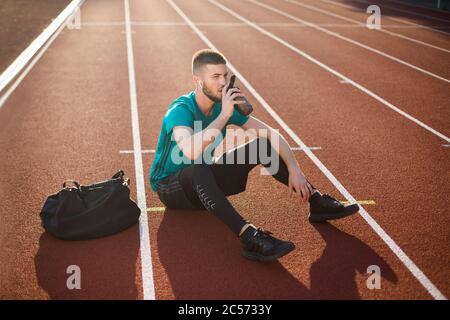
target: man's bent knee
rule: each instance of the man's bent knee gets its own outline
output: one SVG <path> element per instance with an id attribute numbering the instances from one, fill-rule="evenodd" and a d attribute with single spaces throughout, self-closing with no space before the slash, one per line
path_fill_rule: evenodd
<path id="1" fill-rule="evenodd" d="M 209 166 L 209 165 L 202 163 L 198 164 L 194 164 L 192 165 L 193 167 L 194 179 L 199 175 L 203 176 L 207 176 L 209 177 L 213 176 L 211 169 Z"/>

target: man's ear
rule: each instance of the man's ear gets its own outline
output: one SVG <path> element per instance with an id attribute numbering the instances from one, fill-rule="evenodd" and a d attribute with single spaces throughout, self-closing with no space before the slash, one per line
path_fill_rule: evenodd
<path id="1" fill-rule="evenodd" d="M 193 78 L 194 82 L 200 86 L 200 88 L 203 88 L 204 83 L 203 82 L 201 79 L 201 77 L 197 75 L 194 75 Z"/>

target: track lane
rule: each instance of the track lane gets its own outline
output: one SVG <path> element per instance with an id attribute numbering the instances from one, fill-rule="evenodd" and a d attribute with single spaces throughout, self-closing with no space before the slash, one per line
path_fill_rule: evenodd
<path id="1" fill-rule="evenodd" d="M 416 20 L 409 21 L 404 19 L 400 20 L 393 20 L 390 18 L 397 19 L 402 19 L 396 15 L 391 15 L 383 10 L 381 11 L 382 23 L 382 27 L 388 30 L 392 31 L 423 41 L 439 46 L 442 46 L 448 49 L 448 39 L 450 36 L 450 30 L 446 29 L 439 30 L 432 29 L 420 28 L 420 25 L 415 27 L 415 24 L 420 24 L 420 21 L 414 21 Z M 365 23 L 367 21 L 368 15 L 366 11 L 367 6 L 357 9 L 343 2 L 324 0 L 317 1 L 305 0 L 301 0 L 306 3 L 325 10 L 343 15 Z M 390 25 L 402 26 L 405 28 L 391 28 Z M 432 24 L 432 26 L 436 26 L 436 24 Z"/>
<path id="2" fill-rule="evenodd" d="M 123 159 L 118 153 L 121 145 L 129 145 L 131 141 L 128 82 L 125 38 L 121 30 L 104 27 L 64 30 L 9 99 L 0 111 L 0 144 L 3 150 L 8 150 L 0 158 L 2 168 L 9 173 L 0 177 L 0 196 L 3 201 L 0 234 L 3 248 L 0 259 L 1 297 L 11 299 L 134 299 L 140 298 L 141 283 L 137 261 L 139 260 L 139 232 L 136 226 L 116 235 L 96 240 L 71 242 L 57 240 L 44 233 L 40 225 L 39 212 L 47 196 L 59 190 L 63 179 L 74 178 L 84 185 L 109 178 L 121 167 L 129 177 L 133 177 L 134 169 L 132 160 Z M 123 1 L 86 1 L 82 8 L 82 19 L 97 20 L 112 20 L 123 19 Z M 66 272 L 68 265 L 78 265 L 81 270 L 81 290 L 67 290 L 66 281 L 69 276 Z M 132 197 L 136 199 L 135 184 L 132 178 L 131 191 Z"/>
<path id="3" fill-rule="evenodd" d="M 446 79 L 450 79 L 450 68 L 442 68 L 450 58 L 450 52 L 440 51 L 430 47 L 425 46 L 381 32 L 377 30 L 370 30 L 365 27 L 357 27 L 354 23 L 352 27 L 342 27 L 337 25 L 347 22 L 335 17 L 330 16 L 323 13 L 311 10 L 310 7 L 304 7 L 291 2 L 267 0 L 250 0 L 249 2 L 257 6 L 262 6 L 266 5 L 274 9 L 282 11 L 280 14 L 288 14 L 298 19 L 315 24 L 320 31 L 325 34 L 328 31 L 336 33 L 336 36 L 329 36 L 345 42 L 346 40 L 338 38 L 339 36 L 347 38 L 348 45 L 357 48 L 358 44 L 349 42 L 354 40 L 361 45 L 371 47 L 366 50 L 368 58 L 376 53 L 370 50 L 377 50 L 392 57 L 383 57 L 386 59 L 391 59 L 396 58 L 415 67 L 420 68 L 435 75 Z M 412 67 L 404 65 L 407 69 Z M 289 20 L 294 21 L 287 16 Z M 450 38 L 448 44 L 450 47 Z M 416 69 L 416 72 L 422 72 Z M 270 12 L 270 8 L 266 9 Z"/>
<path id="4" fill-rule="evenodd" d="M 281 106 L 287 122 L 293 128 L 299 128 L 297 132 L 304 142 L 309 144 L 311 137 L 321 137 L 322 141 L 314 145 L 325 145 L 328 152 L 321 152 L 320 158 L 333 173 L 338 174 L 339 178 L 358 199 L 363 195 L 369 191 L 382 203 L 376 208 L 368 209 L 371 214 L 412 258 L 425 272 L 436 283 L 442 283 L 444 288 L 448 288 L 447 275 L 428 263 L 438 255 L 441 266 L 447 264 L 448 257 L 443 253 L 447 251 L 445 226 L 449 224 L 445 214 L 447 204 L 444 196 L 438 191 L 446 188 L 446 180 L 442 176 L 442 172 L 448 168 L 445 153 L 438 140 L 419 130 L 414 129 L 408 124 L 384 110 L 374 108 L 374 103 L 355 90 L 342 90 L 342 86 L 332 77 L 321 72 L 300 58 L 256 31 L 251 31 L 244 28 L 235 33 L 222 33 L 217 28 L 205 26 L 201 28 L 215 45 L 225 54 L 267 99 L 270 104 Z M 219 21 L 226 21 L 232 17 L 204 3 L 195 6 L 179 1 L 179 5 L 193 21 L 205 21 L 210 18 Z M 415 230 L 415 235 L 420 234 L 427 237 L 427 243 L 415 243 L 415 238 L 411 237 L 409 230 Z M 239 34 L 239 42 L 247 54 L 241 55 L 232 49 L 236 39 Z M 417 220 L 409 219 L 414 210 L 421 212 L 420 217 L 421 225 L 417 227 Z M 433 216 L 433 221 L 422 221 L 423 215 L 429 214 Z M 429 213 L 429 209 L 420 204 L 433 203 L 433 213 Z M 296 104 L 300 101 L 309 108 L 299 110 Z M 272 79 L 289 79 L 280 83 L 269 81 Z M 385 163 L 384 167 L 373 167 L 373 163 Z M 254 77 L 254 70 L 265 70 Z M 361 181 L 370 181 L 370 189 Z M 389 192 L 381 187 L 373 187 L 389 185 Z M 406 170 L 407 166 L 413 166 L 414 172 Z M 345 160 L 349 154 L 353 158 L 351 162 Z M 410 160 L 408 155 L 414 156 L 414 161 Z M 302 70 L 301 75 L 294 70 Z M 430 248 L 429 243 L 433 243 L 434 248 Z M 358 172 L 358 176 L 354 177 L 354 172 Z"/>
<path id="5" fill-rule="evenodd" d="M 346 2 L 356 5 L 368 6 L 370 4 L 374 4 L 379 6 L 384 9 L 404 15 L 406 17 L 410 17 L 420 19 L 424 21 L 431 22 L 437 22 L 443 25 L 450 25 L 450 16 L 448 12 L 444 10 L 439 11 L 429 10 L 426 8 L 419 8 L 412 6 L 403 5 L 400 3 L 394 3 L 390 1 L 376 1 L 370 2 L 366 0 L 351 0 Z"/>
<path id="6" fill-rule="evenodd" d="M 289 28 L 280 28 L 268 26 L 263 28 L 305 52 L 321 62 L 361 85 L 432 128 L 448 137 L 448 120 L 450 116 L 450 111 L 447 107 L 449 99 L 449 84 L 431 77 L 374 53 L 316 30 Z M 292 22 L 292 20 L 248 2 L 222 1 L 229 8 L 239 13 L 250 21 L 275 21 Z M 427 106 L 427 113 L 423 113 L 423 106 Z"/>
<path id="7" fill-rule="evenodd" d="M 83 34 L 66 31 L 55 43 L 0 112 L 0 145 L 12 151 L 0 159 L 12 175 L 1 180 L 0 196 L 6 203 L 0 226 L 0 239 L 9 249 L 0 254 L 2 282 L 9 289 L 0 297 L 80 299 L 101 298 L 142 299 L 139 252 L 139 231 L 135 227 L 121 234 L 92 242 L 65 243 L 40 235 L 38 212 L 51 185 L 59 185 L 69 172 L 87 183 L 110 175 L 120 165 L 132 179 L 132 196 L 135 200 L 133 157 L 118 151 L 132 149 L 125 37 L 122 25 L 110 26 L 110 21 L 123 21 L 123 1 L 105 2 L 87 2 L 82 10 L 82 19 L 107 23 L 82 29 Z M 307 205 L 288 198 L 285 189 L 270 177 L 263 177 L 256 168 L 250 175 L 247 193 L 230 197 L 234 205 L 253 222 L 295 242 L 298 249 L 278 262 L 268 265 L 255 264 L 240 257 L 240 244 L 223 225 L 207 213 L 170 210 L 149 212 L 153 261 L 158 299 L 234 299 L 306 298 L 313 299 L 391 299 L 431 299 L 429 295 L 359 216 L 315 227 L 306 222 Z M 377 206 L 366 208 L 384 226 L 390 223 L 408 249 L 420 255 L 420 266 L 447 295 L 449 286 L 446 270 L 438 270 L 437 266 L 448 265 L 445 229 L 450 224 L 440 206 L 436 212 L 442 215 L 417 227 L 417 220 L 405 221 L 398 217 L 391 222 L 388 213 L 407 216 L 410 207 L 426 213 L 429 194 L 413 199 L 413 193 L 422 191 L 420 182 L 436 193 L 432 199 L 449 205 L 444 193 L 438 191 L 447 186 L 441 167 L 447 153 L 428 144 L 432 139 L 415 127 L 401 122 L 402 118 L 392 119 L 392 112 L 372 107 L 375 103 L 354 89 L 335 99 L 341 88 L 336 81 L 313 66 L 246 27 L 238 27 L 235 35 L 220 27 L 200 27 L 262 94 L 300 137 L 311 146 L 324 146 L 316 154 L 358 199 L 376 199 Z M 206 47 L 188 26 L 137 26 L 132 26 L 142 145 L 142 149 L 155 149 L 161 120 L 165 110 L 174 98 L 192 89 L 189 64 L 194 51 Z M 182 20 L 165 1 L 134 0 L 131 4 L 131 20 L 161 22 Z M 81 292 L 68 293 L 65 287 L 65 265 L 81 261 L 87 283 Z M 308 177 L 325 192 L 336 194 L 335 188 L 301 151 L 295 154 Z M 212 6 L 184 2 L 197 21 L 235 21 Z M 372 264 L 380 265 L 382 272 L 382 290 L 368 290 L 366 268 Z M 27 179 L 33 180 L 33 187 L 24 191 L 37 196 L 24 198 L 22 206 L 19 191 L 6 194 L 5 190 L 19 190 Z M 50 119 L 63 124 L 55 128 L 38 119 L 58 102 L 64 107 L 59 109 L 51 108 Z M 256 102 L 255 115 L 272 126 L 279 126 Z M 146 180 L 148 207 L 162 206 Z M 55 79 L 51 71 L 62 65 L 63 73 L 49 89 L 43 82 Z M 409 190 L 405 203 L 392 204 L 412 182 L 413 190 Z M 371 181 L 371 186 L 386 184 L 394 187 L 393 191 L 364 186 L 360 181 Z M 425 146 L 405 146 L 402 142 L 411 137 Z M 249 41 L 239 41 L 245 54 L 235 48 L 236 33 Z M 437 248 L 426 248 L 416 242 L 421 239 L 437 244 Z M 106 54 L 94 57 L 86 53 L 92 46 Z M 144 171 L 150 167 L 154 157 L 144 154 Z M 34 217 L 11 215 L 28 208 Z M 59 158 L 51 172 L 46 168 L 55 155 Z M 388 161 L 388 168 L 372 168 L 382 160 Z M 311 108 L 300 112 L 297 101 L 302 101 Z M 411 174 L 403 165 L 412 165 L 420 170 Z M 26 231 L 27 238 L 12 233 L 13 229 Z M 386 181 L 382 179 L 390 169 L 397 172 Z M 389 128 L 378 137 L 381 124 Z M 69 101 L 77 101 L 78 109 L 72 109 Z M 404 159 L 411 154 L 417 154 L 417 160 Z M 439 166 L 430 168 L 424 164 L 430 162 Z M 75 91 L 66 89 L 75 82 Z M 37 274 L 33 275 L 33 255 Z M 28 160 L 22 166 L 16 159 Z M 62 143 L 67 140 L 76 141 L 70 145 Z M 86 168 L 95 168 L 94 172 L 86 173 Z M 362 101 L 364 108 L 355 112 Z M 272 78 L 284 79 L 277 84 Z M 334 104 L 344 108 L 337 111 Z M 249 47 L 250 40 L 257 44 Z M 293 141 L 284 134 L 292 146 Z"/>
<path id="8" fill-rule="evenodd" d="M 149 215 L 157 293 L 157 298 L 248 298 L 252 292 L 257 298 L 272 297 L 319 298 L 328 289 L 336 289 L 336 296 L 351 298 L 385 296 L 430 298 L 426 292 L 412 277 L 384 244 L 359 217 L 351 218 L 360 221 L 357 228 L 350 220 L 337 223 L 345 231 L 336 236 L 351 247 L 355 246 L 362 250 L 362 258 L 354 263 L 345 259 L 346 268 L 335 269 L 327 276 L 323 267 L 329 263 L 334 265 L 345 250 L 335 251 L 330 247 L 335 229 L 331 226 L 325 226 L 318 232 L 305 221 L 306 207 L 297 201 L 279 201 L 276 208 L 267 201 L 269 197 L 273 199 L 288 199 L 283 188 L 274 189 L 268 184 L 271 178 L 260 176 L 256 169 L 249 180 L 249 192 L 229 198 L 245 216 L 276 233 L 292 239 L 298 244 L 300 249 L 281 261 L 282 268 L 277 264 L 277 271 L 267 281 L 260 266 L 243 261 L 239 254 L 239 244 L 221 224 L 207 214 L 196 212 L 183 212 L 174 210 L 156 211 Z M 157 109 L 149 108 L 142 112 L 143 137 L 149 132 L 153 145 L 145 146 L 144 149 L 155 149 L 163 112 L 175 96 L 159 98 L 151 92 L 165 92 L 169 86 L 181 86 L 175 79 L 182 78 L 182 90 L 192 89 L 189 66 L 192 53 L 204 46 L 189 28 L 171 26 L 154 28 L 141 33 L 139 28 L 135 35 L 135 57 L 137 69 L 138 87 L 142 101 L 139 105 L 149 103 Z M 383 265 L 387 273 L 386 289 L 383 293 L 371 292 L 366 288 L 362 265 L 371 258 Z M 153 10 L 146 9 L 145 2 L 132 2 L 132 19 L 154 21 L 163 17 L 168 21 L 173 21 L 173 12 L 162 2 L 153 3 Z M 215 15 L 218 11 L 211 7 L 187 3 L 183 8 L 189 7 L 189 12 L 196 12 L 195 21 L 231 22 L 230 18 L 224 15 Z M 325 191 L 334 192 L 334 187 L 300 154 L 299 161 Z M 257 59 L 249 64 L 239 62 L 239 67 L 246 71 L 252 70 L 263 61 L 270 64 L 273 59 Z M 179 43 L 176 50 L 178 59 L 173 59 L 171 45 L 161 45 L 159 39 L 172 39 L 171 43 Z M 233 37 L 227 32 L 221 38 L 212 27 L 200 27 L 207 33 L 228 41 Z M 275 122 L 259 106 L 255 114 L 273 126 Z M 288 293 L 280 286 L 272 287 L 277 280 L 296 289 Z M 228 56 L 233 45 L 226 45 L 225 54 L 233 61 L 241 61 L 235 53 Z M 158 207 L 162 205 L 151 192 L 148 197 L 148 203 Z M 346 281 L 329 280 L 346 269 Z M 271 284 L 272 295 L 262 292 L 258 289 Z M 269 79 L 275 74 L 258 72 L 258 78 Z M 356 232 L 360 243 L 346 232 Z M 145 126 L 146 119 L 152 119 L 153 127 Z M 317 291 L 305 290 L 305 286 L 322 289 Z M 257 272 L 259 284 L 249 280 L 254 278 Z M 283 213 L 283 224 L 276 217 Z M 317 267 L 311 268 L 312 261 L 317 261 Z M 161 12 L 156 19 L 151 12 Z M 260 40 L 252 34 L 256 43 L 261 44 Z M 226 270 L 217 275 L 213 270 Z M 153 155 L 147 161 L 150 168 Z M 239 32 L 243 37 L 247 38 L 246 32 Z M 208 261 L 207 265 L 198 264 L 201 261 Z M 160 99 L 162 104 L 153 104 Z M 355 270 L 359 270 L 358 276 L 354 275 Z M 207 257 L 214 256 L 214 262 Z M 298 283 L 292 282 L 292 275 Z M 292 63 L 285 68 L 293 68 Z M 238 278 L 241 282 L 231 281 Z M 369 247 L 362 243 L 371 243 Z M 326 277 L 328 281 L 319 280 Z M 291 276 L 286 278 L 286 272 Z M 313 142 L 309 145 L 318 145 Z"/>

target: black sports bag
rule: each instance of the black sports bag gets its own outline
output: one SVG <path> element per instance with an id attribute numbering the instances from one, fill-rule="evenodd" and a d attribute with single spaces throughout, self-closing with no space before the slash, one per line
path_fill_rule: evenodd
<path id="1" fill-rule="evenodd" d="M 139 221 L 140 209 L 130 198 L 129 179 L 124 179 L 124 172 L 120 169 L 111 179 L 87 186 L 81 185 L 76 181 L 72 180 L 68 180 L 64 181 L 61 191 L 48 197 L 40 213 L 42 227 L 55 237 L 66 240 L 74 240 L 91 239 L 110 235 L 121 231 L 130 227 Z M 68 188 L 65 182 L 70 182 L 74 185 Z"/>

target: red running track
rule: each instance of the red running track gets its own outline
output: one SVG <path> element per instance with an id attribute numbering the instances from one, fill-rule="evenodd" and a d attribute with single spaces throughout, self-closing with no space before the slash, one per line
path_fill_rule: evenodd
<path id="1" fill-rule="evenodd" d="M 450 104 L 449 83 L 376 53 L 311 27 L 292 25 L 296 21 L 250 2 L 233 0 L 217 2 L 290 44 L 291 48 L 271 38 L 209 1 L 173 1 L 176 5 L 226 57 L 292 131 L 291 136 L 251 93 L 250 88 L 243 88 L 255 107 L 254 116 L 279 129 L 293 148 L 299 139 L 308 146 L 321 148 L 312 152 L 356 200 L 373 200 L 363 207 L 417 268 L 399 258 L 361 215 L 321 225 L 310 225 L 306 219 L 308 207 L 272 178 L 252 170 L 246 192 L 229 198 L 235 206 L 248 220 L 296 243 L 297 250 L 275 263 L 261 265 L 241 258 L 239 241 L 215 218 L 206 213 L 193 211 L 159 210 L 162 204 L 149 187 L 147 177 L 154 155 L 142 153 L 146 199 L 150 237 L 150 252 L 142 252 L 138 225 L 118 235 L 92 241 L 66 242 L 53 239 L 41 230 L 38 213 L 47 195 L 56 191 L 64 179 L 74 177 L 85 183 L 102 180 L 122 167 L 132 180 L 132 197 L 137 200 L 134 155 L 119 152 L 133 149 L 133 143 L 124 1 L 86 1 L 81 7 L 82 29 L 63 31 L 0 110 L 0 164 L 6 174 L 0 176 L 0 198 L 3 202 L 0 218 L 0 240 L 5 249 L 0 252 L 0 298 L 29 299 L 143 299 L 154 289 L 155 299 L 427 299 L 448 297 L 450 292 L 449 271 L 449 180 L 448 141 L 413 122 L 325 69 L 324 64 L 445 136 L 449 134 Z M 140 135 L 142 150 L 155 149 L 164 111 L 173 99 L 193 89 L 190 71 L 192 53 L 207 46 L 168 1 L 131 0 L 129 4 Z M 450 53 L 381 32 L 351 25 L 346 21 L 285 1 L 261 0 L 260 2 L 390 55 L 448 80 L 450 76 L 448 58 Z M 304 151 L 293 151 L 307 177 L 323 191 L 345 200 L 336 187 Z M 449 51 L 450 36 L 429 30 L 385 26 L 389 30 Z M 307 0 L 301 3 L 363 22 L 367 16 L 355 2 L 344 1 L 355 9 Z M 66 267 L 77 264 L 82 269 L 82 290 L 68 290 Z M 367 289 L 367 267 L 379 265 L 382 278 L 380 290 Z M 449 23 L 402 13 L 402 19 L 425 25 L 448 27 Z M 144 271 L 153 275 L 153 283 L 147 283 L 145 297 L 140 256 L 149 257 L 151 252 L 152 267 Z M 420 8 L 420 13 L 448 20 L 448 14 Z M 419 270 L 429 281 L 419 280 L 412 274 Z M 321 66 L 307 59 L 305 54 L 321 62 Z M 400 9 L 418 10 L 391 2 Z"/>

